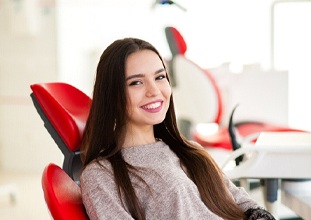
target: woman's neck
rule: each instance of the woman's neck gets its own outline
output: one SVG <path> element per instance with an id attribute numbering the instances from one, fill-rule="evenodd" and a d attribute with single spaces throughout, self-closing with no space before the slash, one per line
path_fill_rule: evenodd
<path id="1" fill-rule="evenodd" d="M 140 128 L 128 127 L 125 131 L 125 135 L 124 142 L 122 145 L 123 148 L 135 146 L 139 146 L 147 144 L 155 143 L 156 141 L 154 134 L 153 126 L 147 126 L 149 127 Z"/>

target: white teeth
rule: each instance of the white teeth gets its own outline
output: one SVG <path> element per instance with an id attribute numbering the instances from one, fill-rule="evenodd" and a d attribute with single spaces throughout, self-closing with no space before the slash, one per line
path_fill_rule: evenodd
<path id="1" fill-rule="evenodd" d="M 144 106 L 143 108 L 148 109 L 153 109 L 157 108 L 162 104 L 159 102 L 155 102 L 157 103 L 153 103 L 149 105 Z"/>

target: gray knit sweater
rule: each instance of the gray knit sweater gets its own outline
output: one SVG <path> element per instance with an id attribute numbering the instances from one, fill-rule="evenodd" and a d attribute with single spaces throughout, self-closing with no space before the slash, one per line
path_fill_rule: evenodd
<path id="1" fill-rule="evenodd" d="M 154 144 L 145 145 L 126 148 L 121 151 L 126 162 L 136 167 L 141 168 L 140 176 L 145 182 L 140 181 L 136 176 L 130 175 L 131 180 L 141 203 L 147 219 L 163 220 L 170 219 L 174 220 L 195 219 L 203 219 L 216 220 L 221 218 L 210 211 L 201 200 L 199 192 L 195 184 L 188 177 L 182 168 L 179 159 L 164 142 L 159 141 Z M 123 204 L 119 198 L 110 163 L 104 159 L 99 162 L 106 168 L 104 168 L 95 162 L 89 164 L 84 170 L 80 179 L 83 203 L 91 220 L 99 219 L 104 220 L 118 219 L 122 220 L 133 219 L 129 213 L 127 207 Z M 250 208 L 259 207 L 248 195 L 242 188 L 238 188 L 230 181 L 225 179 L 230 191 L 239 207 L 244 211 Z"/>

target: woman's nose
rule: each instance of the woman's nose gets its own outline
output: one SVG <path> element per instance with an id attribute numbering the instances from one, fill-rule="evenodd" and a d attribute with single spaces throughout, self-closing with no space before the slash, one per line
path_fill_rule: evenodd
<path id="1" fill-rule="evenodd" d="M 155 82 L 151 82 L 147 84 L 146 92 L 146 96 L 150 97 L 158 95 L 160 93 L 160 89 L 159 88 Z"/>

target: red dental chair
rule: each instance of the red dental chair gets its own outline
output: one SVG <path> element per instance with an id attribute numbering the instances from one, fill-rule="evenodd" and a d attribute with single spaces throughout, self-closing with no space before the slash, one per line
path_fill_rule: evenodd
<path id="1" fill-rule="evenodd" d="M 223 112 L 223 104 L 220 90 L 212 74 L 206 70 L 203 69 L 186 57 L 187 46 L 183 37 L 177 29 L 173 27 L 166 27 L 165 30 L 166 39 L 172 55 L 172 59 L 169 61 L 168 65 L 173 84 L 173 89 L 174 99 L 177 117 L 180 124 L 188 126 L 188 129 L 181 128 L 181 131 L 185 130 L 189 134 L 184 134 L 186 137 L 191 138 L 206 147 L 217 148 L 228 150 L 232 150 L 233 148 L 227 126 L 220 126 Z M 246 121 L 242 122 L 238 122 L 234 124 L 239 135 L 243 138 L 247 137 L 252 134 L 265 131 L 301 131 L 299 130 L 273 124 L 255 121 Z M 199 123 L 214 123 L 219 125 L 219 129 L 216 133 L 210 134 L 206 134 L 195 131 L 191 131 L 190 126 Z"/>
<path id="2" fill-rule="evenodd" d="M 82 135 L 89 112 L 91 100 L 85 93 L 68 84 L 55 82 L 57 83 L 50 83 L 34 84 L 30 86 L 32 90 L 31 97 L 36 108 L 43 121 L 46 128 L 64 155 L 64 162 L 62 168 L 52 163 L 45 167 L 42 177 L 42 186 L 46 202 L 52 217 L 56 220 L 63 220 L 67 219 L 84 220 L 88 219 L 82 202 L 79 184 L 79 179 L 82 163 L 79 155 L 80 146 Z"/>

